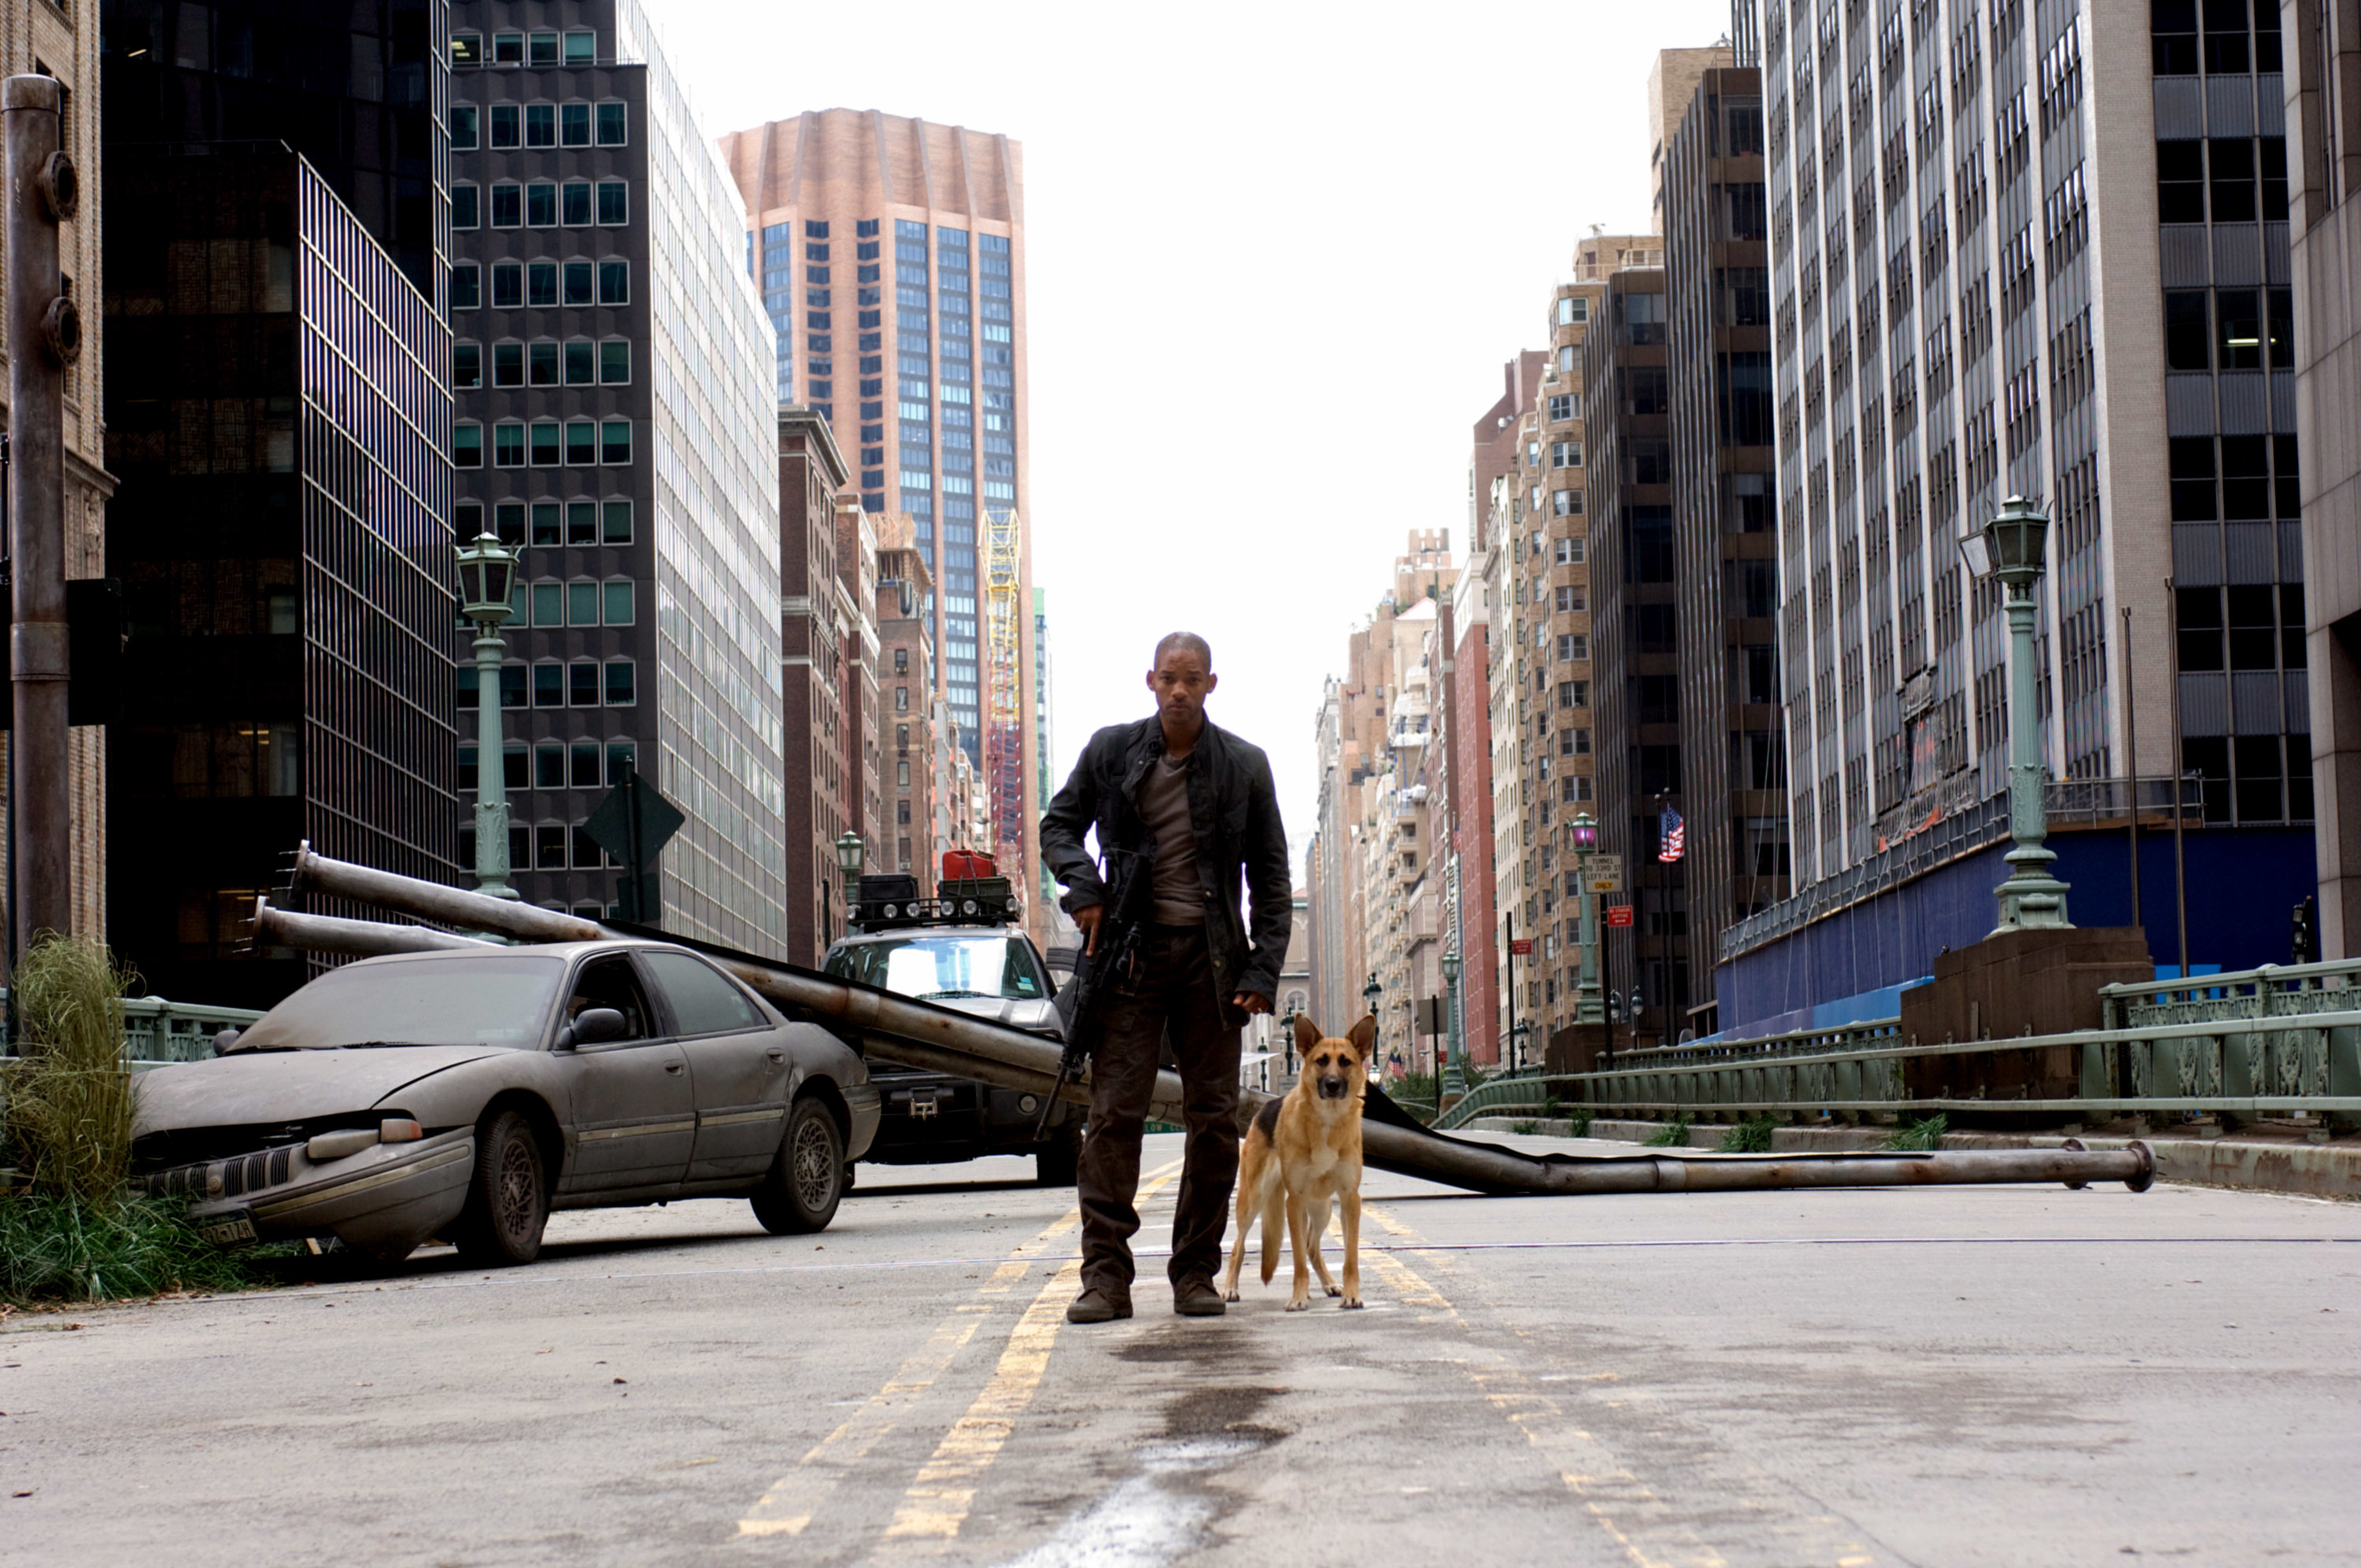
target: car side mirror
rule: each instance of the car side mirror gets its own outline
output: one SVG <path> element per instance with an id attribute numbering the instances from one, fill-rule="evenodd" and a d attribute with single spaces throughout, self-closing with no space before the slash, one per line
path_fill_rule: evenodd
<path id="1" fill-rule="evenodd" d="M 594 1007 L 585 1011 L 574 1020 L 571 1030 L 572 1043 L 577 1046 L 598 1044 L 623 1038 L 628 1031 L 627 1020 L 620 1010 L 609 1007 Z"/>

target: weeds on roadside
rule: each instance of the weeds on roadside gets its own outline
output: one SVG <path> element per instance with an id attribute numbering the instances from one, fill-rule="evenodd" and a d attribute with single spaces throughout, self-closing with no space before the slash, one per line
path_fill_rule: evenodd
<path id="1" fill-rule="evenodd" d="M 1767 1153 L 1773 1151 L 1773 1134 L 1776 1124 L 1773 1118 L 1767 1116 L 1741 1123 L 1730 1128 L 1725 1134 L 1719 1147 L 1720 1152 L 1740 1153 Z"/>
<path id="2" fill-rule="evenodd" d="M 1642 1146 L 1658 1147 L 1686 1147 L 1690 1127 L 1689 1117 L 1681 1116 L 1665 1125 L 1645 1141 Z"/>
<path id="3" fill-rule="evenodd" d="M 7 1072 L 5 1083 L 9 1141 L 36 1193 L 98 1201 L 111 1201 L 121 1190 L 127 1170 L 131 1135 L 131 1075 L 123 1058 L 123 992 L 137 977 L 117 966 L 105 946 L 87 939 L 48 936 L 17 963 L 10 993 L 22 1058 Z"/>
<path id="4" fill-rule="evenodd" d="M 1512 1134 L 1522 1135 L 1535 1135 L 1541 1131 L 1541 1124 L 1537 1120 L 1526 1119 L 1510 1123 L 1510 1130 Z"/>
<path id="5" fill-rule="evenodd" d="M 1587 1135 L 1595 1113 L 1592 1107 L 1586 1104 L 1577 1104 L 1566 1109 L 1565 1118 L 1568 1124 L 1568 1135 L 1574 1137 L 1584 1137 Z"/>
<path id="6" fill-rule="evenodd" d="M 1938 1150 L 1948 1127 L 1947 1114 L 1939 1113 L 1930 1118 L 1914 1123 L 1890 1135 L 1881 1146 L 1888 1151 L 1924 1152 Z"/>
<path id="7" fill-rule="evenodd" d="M 21 1306 L 39 1302 L 147 1297 L 171 1290 L 234 1290 L 259 1281 L 246 1260 L 201 1238 L 189 1219 L 186 1201 L 141 1196 L 93 1201 L 69 1196 L 38 1194 L 0 1201 L 0 1300 Z"/>

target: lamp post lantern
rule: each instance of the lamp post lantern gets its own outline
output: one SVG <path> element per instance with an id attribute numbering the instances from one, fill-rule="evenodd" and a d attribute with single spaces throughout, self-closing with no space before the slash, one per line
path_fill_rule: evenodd
<path id="1" fill-rule="evenodd" d="M 521 895 L 510 886 L 509 810 L 505 796 L 505 751 L 500 674 L 506 645 L 501 628 L 511 615 L 516 554 L 502 545 L 497 536 L 488 531 L 456 549 L 463 617 L 475 624 L 474 653 L 477 670 L 478 724 L 476 821 L 476 872 L 480 894 L 514 900 Z"/>
<path id="2" fill-rule="evenodd" d="M 1459 1002 L 1458 988 L 1462 966 L 1460 955 L 1455 950 L 1444 952 L 1440 961 L 1441 971 L 1445 983 L 1446 1014 L 1443 1049 L 1444 1061 L 1456 1061 L 1460 1054 L 1457 1028 Z"/>
<path id="3" fill-rule="evenodd" d="M 857 833 L 849 828 L 834 841 L 837 862 L 842 875 L 849 931 L 859 916 L 858 886 L 865 856 L 865 843 Z"/>
<path id="4" fill-rule="evenodd" d="M 1587 861 L 1597 848 L 1598 827 L 1587 811 L 1577 812 L 1571 825 L 1571 837 L 1577 859 L 1577 874 L 1583 878 L 1578 905 L 1580 963 L 1575 1021 L 1577 1025 L 1604 1024 L 1606 1017 L 1600 982 L 1596 894 L 1589 890 Z"/>
<path id="5" fill-rule="evenodd" d="M 1960 541 L 1961 553 L 1972 575 L 1995 578 L 2004 585 L 2010 638 L 2009 703 L 2011 849 L 2006 857 L 2012 874 L 1995 889 L 2000 916 L 1993 936 L 2015 929 L 2070 929 L 2066 909 L 2067 885 L 2049 873 L 2056 854 L 2047 849 L 2041 735 L 2036 714 L 2037 691 L 2033 638 L 2049 518 L 2037 503 L 2011 495 L 1982 532 Z"/>

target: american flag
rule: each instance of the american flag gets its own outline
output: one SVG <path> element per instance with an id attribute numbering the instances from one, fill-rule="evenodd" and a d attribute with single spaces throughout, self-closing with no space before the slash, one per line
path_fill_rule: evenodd
<path id="1" fill-rule="evenodd" d="M 1660 845 L 1658 857 L 1661 863 L 1679 862 L 1685 853 L 1685 822 L 1677 811 L 1666 806 L 1660 818 Z"/>

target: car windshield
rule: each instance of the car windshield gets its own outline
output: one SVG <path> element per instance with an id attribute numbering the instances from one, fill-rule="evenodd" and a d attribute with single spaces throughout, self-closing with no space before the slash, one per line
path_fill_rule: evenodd
<path id="1" fill-rule="evenodd" d="M 1022 936 L 919 934 L 904 938 L 851 944 L 831 954 L 827 962 L 828 972 L 868 983 L 901 995 L 928 1000 L 986 997 L 1037 1000 L 1049 992 Z"/>
<path id="2" fill-rule="evenodd" d="M 557 957 L 504 953 L 484 957 L 436 957 L 360 963 L 332 970 L 299 990 L 239 1036 L 233 1048 L 237 1051 L 449 1045 L 536 1048 L 566 965 Z"/>

